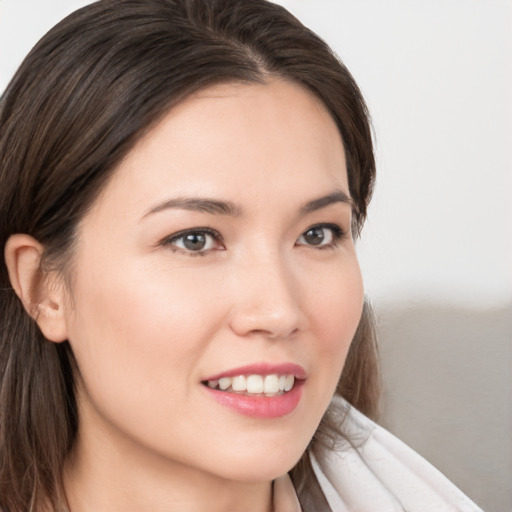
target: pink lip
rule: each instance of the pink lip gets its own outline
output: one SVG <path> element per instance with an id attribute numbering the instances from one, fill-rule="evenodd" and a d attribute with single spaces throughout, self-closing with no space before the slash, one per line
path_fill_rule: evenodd
<path id="1" fill-rule="evenodd" d="M 246 416 L 268 419 L 281 417 L 291 413 L 298 405 L 301 399 L 304 380 L 295 381 L 294 387 L 288 392 L 281 395 L 273 396 L 252 396 L 217 390 L 204 386 L 204 390 L 215 400 L 220 404 Z"/>
<path id="2" fill-rule="evenodd" d="M 291 363 L 272 364 L 263 362 L 231 369 L 208 377 L 203 381 L 214 380 L 218 380 L 223 377 L 233 377 L 243 375 L 269 375 L 273 374 L 284 375 L 292 375 L 297 379 L 304 380 L 306 377 L 306 371 L 301 366 Z"/>
<path id="3" fill-rule="evenodd" d="M 269 396 L 257 395 L 253 396 L 212 389 L 204 385 L 205 392 L 220 404 L 245 416 L 269 419 L 281 417 L 291 413 L 298 405 L 302 396 L 303 387 L 306 377 L 306 371 L 301 366 L 291 363 L 274 364 L 266 363 L 258 363 L 232 369 L 216 374 L 204 379 L 203 384 L 207 381 L 218 380 L 223 377 L 233 377 L 241 375 L 292 375 L 296 378 L 293 389 L 281 395 Z"/>

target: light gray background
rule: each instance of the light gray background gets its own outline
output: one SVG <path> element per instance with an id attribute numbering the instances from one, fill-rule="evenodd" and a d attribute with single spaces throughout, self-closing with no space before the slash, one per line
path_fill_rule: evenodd
<path id="1" fill-rule="evenodd" d="M 499 0 L 279 0 L 331 44 L 352 72 L 366 96 L 374 120 L 379 177 L 369 221 L 358 248 L 367 291 L 378 314 L 385 385 L 382 423 L 437 466 L 488 512 L 512 511 L 512 347 L 512 149 L 512 1 Z M 89 2 L 81 0 L 0 0 L 0 91 L 4 88 L 22 58 L 41 35 L 65 14 Z"/>

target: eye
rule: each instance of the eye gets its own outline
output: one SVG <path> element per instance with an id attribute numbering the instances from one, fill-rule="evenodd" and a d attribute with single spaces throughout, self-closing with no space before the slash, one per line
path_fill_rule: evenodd
<path id="1" fill-rule="evenodd" d="M 339 226 L 331 224 L 320 225 L 312 226 L 297 239 L 296 245 L 306 245 L 321 248 L 336 246 L 338 241 L 340 241 L 344 236 L 344 231 Z"/>
<path id="2" fill-rule="evenodd" d="M 163 241 L 164 245 L 171 246 L 171 249 L 187 253 L 191 255 L 203 255 L 212 250 L 223 250 L 222 239 L 221 235 L 217 232 L 213 230 L 205 228 L 196 228 L 189 230 L 183 231 L 170 236 Z"/>

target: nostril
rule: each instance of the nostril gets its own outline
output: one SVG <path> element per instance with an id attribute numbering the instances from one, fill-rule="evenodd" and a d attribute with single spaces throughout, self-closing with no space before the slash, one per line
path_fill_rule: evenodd
<path id="1" fill-rule="evenodd" d="M 258 317 L 233 318 L 231 322 L 231 328 L 238 336 L 251 337 L 259 337 L 273 340 L 286 339 L 290 339 L 296 337 L 300 331 L 297 320 L 286 320 L 273 318 L 271 319 L 266 318 Z"/>

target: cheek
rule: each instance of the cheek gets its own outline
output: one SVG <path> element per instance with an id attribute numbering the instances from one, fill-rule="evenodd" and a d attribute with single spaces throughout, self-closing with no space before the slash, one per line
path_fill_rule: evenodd
<path id="1" fill-rule="evenodd" d="M 199 420 L 192 414 L 185 414 L 197 400 L 198 380 L 198 367 L 217 328 L 220 312 L 212 293 L 203 289 L 203 279 L 192 277 L 190 272 L 172 272 L 158 264 L 149 266 L 133 266 L 119 262 L 122 271 L 103 273 L 77 280 L 75 292 L 76 305 L 70 340 L 80 373 L 78 398 L 81 406 L 81 421 L 86 425 L 108 424 L 141 444 L 174 457 L 182 456 L 179 446 L 190 446 L 189 431 L 200 432 L 206 419 Z"/>
<path id="2" fill-rule="evenodd" d="M 318 357 L 322 359 L 322 368 L 329 369 L 331 386 L 336 384 L 340 375 L 349 349 L 360 319 L 362 311 L 364 296 L 361 274 L 357 260 L 353 258 L 343 266 L 333 269 L 323 282 L 323 286 L 312 297 L 308 307 L 313 328 L 317 335 L 318 345 L 312 348 L 318 353 Z"/>
<path id="3" fill-rule="evenodd" d="M 113 400 L 121 400 L 131 392 L 139 394 L 145 390 L 167 394 L 180 387 L 186 388 L 188 382 L 193 376 L 193 367 L 209 337 L 208 324 L 203 321 L 214 303 L 206 294 L 198 294 L 194 283 L 189 278 L 184 284 L 176 273 L 166 279 L 166 272 L 161 268 L 140 266 L 120 265 L 124 272 L 101 272 L 94 276 L 83 276 L 77 280 L 75 290 L 75 314 L 70 326 L 70 340 L 83 379 L 90 392 L 110 395 Z"/>

